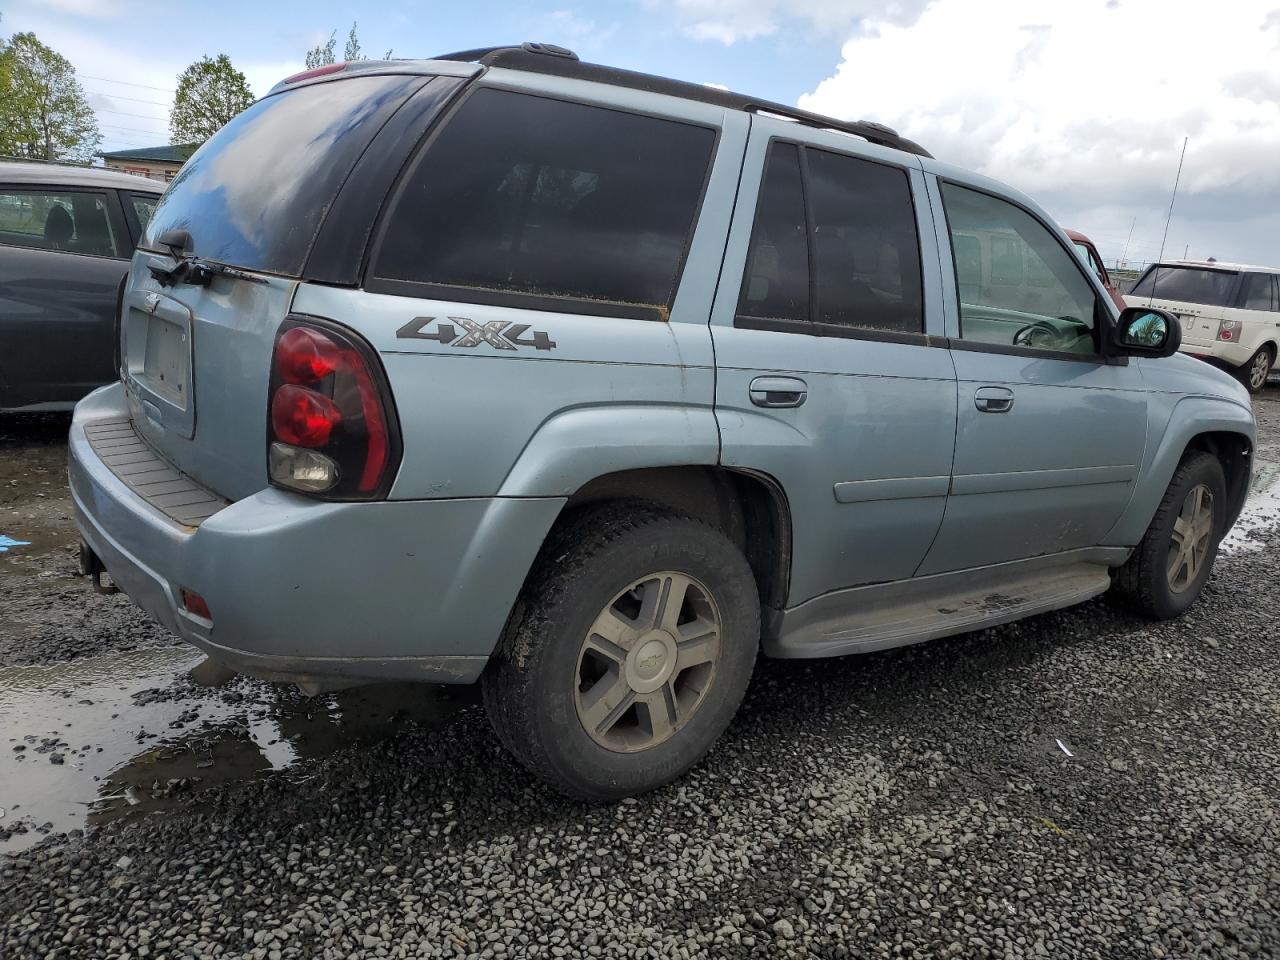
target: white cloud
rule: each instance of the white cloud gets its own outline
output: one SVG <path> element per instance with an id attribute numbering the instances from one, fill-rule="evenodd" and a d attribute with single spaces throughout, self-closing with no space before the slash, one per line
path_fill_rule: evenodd
<path id="1" fill-rule="evenodd" d="M 720 43 L 727 46 L 777 33 L 787 23 L 798 22 L 820 32 L 845 32 L 864 17 L 873 16 L 890 23 L 903 23 L 913 21 L 929 0 L 897 0 L 893 3 L 882 0 L 649 0 L 652 4 L 672 7 L 683 32 L 693 39 Z"/>
<path id="2" fill-rule="evenodd" d="M 569 10 L 561 9 L 550 12 L 545 18 L 546 25 L 551 31 L 553 36 L 562 37 L 576 41 L 585 41 L 592 44 L 602 44 L 616 34 L 617 24 L 602 26 L 594 20 L 582 17 Z"/>
<path id="3" fill-rule="evenodd" d="M 1154 257 L 1183 137 L 1191 137 L 1168 252 L 1241 256 L 1280 258 L 1280 13 L 1274 0 L 1235 0 L 1193 8 L 1160 0 L 1071 0 L 987 0 L 979 16 L 966 0 L 935 0 L 910 27 L 884 19 L 865 21 L 844 47 L 836 73 L 800 99 L 801 107 L 840 117 L 874 119 L 895 127 L 941 158 L 1009 182 L 1036 196 L 1054 213 L 1087 232 L 1098 228 L 1083 219 L 1092 216 L 1108 235 L 1108 256 L 1119 254 L 1133 216 L 1139 217 L 1133 247 Z"/>

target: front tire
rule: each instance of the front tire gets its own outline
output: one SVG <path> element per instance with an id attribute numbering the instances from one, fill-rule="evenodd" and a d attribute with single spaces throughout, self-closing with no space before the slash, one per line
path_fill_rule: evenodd
<path id="1" fill-rule="evenodd" d="M 1163 620 L 1181 616 L 1198 598 L 1212 568 L 1224 530 L 1226 511 L 1226 482 L 1221 463 L 1210 453 L 1194 452 L 1185 456 L 1179 465 L 1142 541 L 1124 566 L 1116 573 L 1114 587 L 1136 610 L 1154 619 Z"/>
<path id="2" fill-rule="evenodd" d="M 1273 366 L 1275 359 L 1270 346 L 1263 346 L 1242 366 L 1237 371 L 1237 377 L 1251 394 L 1260 393 L 1265 387 Z"/>
<path id="3" fill-rule="evenodd" d="M 487 712 L 500 740 L 526 767 L 567 795 L 591 801 L 611 800 L 651 790 L 682 775 L 708 752 L 738 709 L 753 670 L 759 638 L 759 600 L 754 577 L 740 550 L 720 531 L 700 521 L 646 504 L 618 503 L 581 511 L 555 531 L 540 556 L 481 684 Z"/>

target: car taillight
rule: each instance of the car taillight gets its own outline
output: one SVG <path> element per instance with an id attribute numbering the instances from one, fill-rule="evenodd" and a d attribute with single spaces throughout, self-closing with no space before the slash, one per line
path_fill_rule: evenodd
<path id="1" fill-rule="evenodd" d="M 290 317 L 283 323 L 275 341 L 269 390 L 268 445 L 268 470 L 271 483 L 288 489 L 338 500 L 378 499 L 386 495 L 399 460 L 399 441 L 394 413 L 380 362 L 371 347 L 352 331 L 332 323 L 307 317 Z"/>
<path id="2" fill-rule="evenodd" d="M 1220 321 L 1219 330 L 1217 335 L 1219 340 L 1229 342 L 1238 340 L 1240 324 L 1238 320 L 1224 320 Z"/>

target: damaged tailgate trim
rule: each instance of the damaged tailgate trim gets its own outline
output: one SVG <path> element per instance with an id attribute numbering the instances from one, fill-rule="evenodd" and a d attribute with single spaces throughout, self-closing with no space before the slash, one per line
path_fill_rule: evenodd
<path id="1" fill-rule="evenodd" d="M 150 505 L 175 522 L 193 528 L 228 505 L 228 501 L 203 487 L 173 467 L 140 438 L 128 417 L 96 421 L 85 425 L 85 434 L 90 446 L 111 472 Z"/>

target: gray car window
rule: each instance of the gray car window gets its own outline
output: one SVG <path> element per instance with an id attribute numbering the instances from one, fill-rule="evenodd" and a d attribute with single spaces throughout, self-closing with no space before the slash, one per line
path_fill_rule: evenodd
<path id="1" fill-rule="evenodd" d="M 888 165 L 810 148 L 806 150 L 809 198 L 813 221 L 812 245 L 817 295 L 815 319 L 821 323 L 902 333 L 922 333 L 924 326 L 922 286 L 918 235 L 908 176 L 904 170 Z"/>
<path id="2" fill-rule="evenodd" d="M 145 232 L 151 217 L 155 210 L 159 197 L 155 196 L 143 196 L 136 194 L 130 194 L 129 198 L 140 229 Z"/>
<path id="3" fill-rule="evenodd" d="M 1244 275 L 1244 286 L 1241 303 L 1243 309 L 1263 311 L 1275 310 L 1272 278 L 1270 274 L 1254 273 Z"/>
<path id="4" fill-rule="evenodd" d="M 1130 295 L 1136 297 L 1153 297 L 1172 301 L 1224 307 L 1232 302 L 1238 278 L 1237 271 L 1208 268 L 1176 266 L 1158 264 L 1149 268 L 1131 289 Z"/>
<path id="5" fill-rule="evenodd" d="M 376 133 L 421 81 L 421 77 L 369 75 L 299 87 L 259 100 L 228 123 L 186 162 L 159 201 L 147 227 L 143 246 L 157 250 L 159 237 L 171 228 L 188 230 L 196 256 L 241 267 L 294 276 L 299 274 L 324 216 L 345 179 Z"/>
<path id="6" fill-rule="evenodd" d="M 757 206 L 746 270 L 738 311 L 738 315 L 765 319 L 809 321 L 809 266 L 804 203 L 798 147 L 791 143 L 775 143 L 771 148 Z"/>
<path id="7" fill-rule="evenodd" d="M 715 132 L 709 127 L 525 94 L 487 89 L 477 91 L 458 108 L 406 179 L 376 256 L 372 275 L 384 279 L 517 294 L 665 308 L 670 305 L 715 145 Z"/>
<path id="8" fill-rule="evenodd" d="M 75 253 L 89 256 L 118 257 L 120 248 L 111 223 L 105 194 L 95 192 L 0 188 L 0 244 Z"/>
<path id="9" fill-rule="evenodd" d="M 942 191 L 955 254 L 956 278 L 961 300 L 961 335 L 964 340 L 1084 354 L 1097 353 L 1094 323 L 1096 300 L 1092 287 L 1073 257 L 1035 217 L 1008 201 L 946 182 Z"/>

